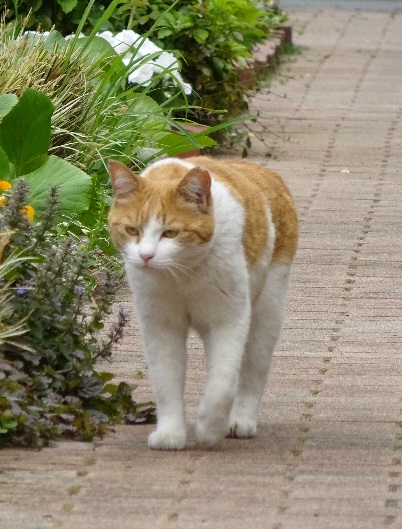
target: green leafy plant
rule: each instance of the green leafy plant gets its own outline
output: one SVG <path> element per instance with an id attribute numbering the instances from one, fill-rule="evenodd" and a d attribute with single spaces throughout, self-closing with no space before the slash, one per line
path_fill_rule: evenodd
<path id="1" fill-rule="evenodd" d="M 199 95 L 191 101 L 202 107 L 195 114 L 198 120 L 211 123 L 228 118 L 223 115 L 206 112 L 205 109 L 226 109 L 229 115 L 236 115 L 247 109 L 246 95 L 247 89 L 239 80 L 239 68 L 245 66 L 247 58 L 252 56 L 253 47 L 267 38 L 274 29 L 285 19 L 285 15 L 273 1 L 250 2 L 249 0 L 187 0 L 179 2 L 172 0 L 149 0 L 132 7 L 137 15 L 132 21 L 133 27 L 139 31 L 147 31 L 155 24 L 156 43 L 167 49 L 179 50 L 183 58 L 183 75 Z"/>
<path id="2" fill-rule="evenodd" d="M 47 155 L 50 146 L 51 126 L 51 117 L 54 111 L 54 107 L 49 98 L 41 92 L 26 88 L 19 99 L 13 94 L 0 95 L 0 112 L 2 116 L 0 123 L 0 180 L 12 182 L 21 177 L 29 183 L 32 191 L 30 196 L 31 204 L 37 214 L 41 214 L 44 209 L 50 186 L 58 186 L 60 199 L 59 208 L 60 213 L 80 213 L 88 207 L 89 201 L 88 193 L 90 182 L 89 176 L 75 166 L 60 158 Z"/>
<path id="3" fill-rule="evenodd" d="M 6 0 L 5 5 L 7 12 L 6 16 L 7 20 L 14 22 L 17 27 L 24 26 L 35 30 L 40 26 L 43 31 L 48 31 L 54 26 L 66 33 L 70 33 L 74 32 L 81 21 L 88 4 L 87 0 L 38 0 L 35 2 L 28 0 Z M 110 0 L 96 0 L 90 14 L 85 21 L 86 27 L 93 27 L 103 15 L 106 9 L 110 5 Z M 106 28 L 110 29 L 111 25 L 106 23 Z M 113 21 L 118 24 L 118 17 Z"/>
<path id="4" fill-rule="evenodd" d="M 87 440 L 108 430 L 111 424 L 124 420 L 133 423 L 154 420 L 153 407 L 149 402 L 138 406 L 132 399 L 132 389 L 126 383 L 112 384 L 112 373 L 95 370 L 96 360 L 110 358 L 113 345 L 120 340 L 128 316 L 120 309 L 116 324 L 105 329 L 105 318 L 109 314 L 119 278 L 109 260 L 96 250 L 89 250 L 78 240 L 61 231 L 60 225 L 55 222 L 58 212 L 58 197 L 56 188 L 52 188 L 41 221 L 29 223 L 21 209 L 29 200 L 28 185 L 22 178 L 16 184 L 6 202 L 0 209 L 1 256 L 0 295 L 3 303 L 0 312 L 0 446 L 15 444 L 40 446 L 61 435 Z M 18 338 L 1 333 L 11 329 Z"/>

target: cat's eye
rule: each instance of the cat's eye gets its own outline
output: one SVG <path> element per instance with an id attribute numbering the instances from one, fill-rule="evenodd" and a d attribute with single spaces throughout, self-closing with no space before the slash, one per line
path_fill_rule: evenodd
<path id="1" fill-rule="evenodd" d="M 173 238 L 177 236 L 179 231 L 171 229 L 169 230 L 165 230 L 162 234 L 163 237 L 169 238 Z"/>
<path id="2" fill-rule="evenodd" d="M 139 230 L 137 228 L 128 225 L 128 226 L 125 227 L 127 233 L 132 236 L 138 236 L 139 234 Z"/>

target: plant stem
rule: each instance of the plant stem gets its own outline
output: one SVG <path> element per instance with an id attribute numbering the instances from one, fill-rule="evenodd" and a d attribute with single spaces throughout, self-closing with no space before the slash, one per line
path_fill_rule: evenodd
<path id="1" fill-rule="evenodd" d="M 19 4 L 18 0 L 13 0 L 14 9 L 15 13 L 15 18 L 17 21 L 18 17 L 18 13 L 19 15 L 18 8 L 18 2 Z"/>

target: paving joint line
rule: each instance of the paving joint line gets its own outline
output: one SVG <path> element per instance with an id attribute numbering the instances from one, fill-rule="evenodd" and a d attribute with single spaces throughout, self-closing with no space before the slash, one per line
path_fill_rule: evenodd
<path id="1" fill-rule="evenodd" d="M 317 19 L 319 15 L 322 12 L 319 10 L 315 10 L 317 11 L 312 12 L 310 17 L 302 23 L 301 22 L 300 27 L 297 31 L 298 36 L 302 36 L 306 31 L 308 27 L 311 23 L 313 20 Z"/>
<path id="2" fill-rule="evenodd" d="M 318 66 L 317 67 L 309 79 L 307 83 L 305 83 L 303 95 L 299 104 L 295 110 L 295 115 L 300 111 L 304 104 L 308 92 L 318 76 L 327 60 L 335 53 L 341 42 L 354 17 L 354 13 L 350 13 L 349 17 L 339 33 L 338 37 L 334 43 L 330 51 L 325 54 L 318 62 Z"/>
<path id="3" fill-rule="evenodd" d="M 169 512 L 163 515 L 160 521 L 160 527 L 163 529 L 168 525 L 173 528 L 180 520 L 180 504 L 187 498 L 186 489 L 194 479 L 194 474 L 195 474 L 198 461 L 204 457 L 204 453 L 193 453 L 191 456 L 191 461 L 182 469 L 181 476 L 177 482 L 177 486 Z"/>
<path id="4" fill-rule="evenodd" d="M 310 429 L 309 423 L 312 418 L 312 414 L 311 410 L 313 406 L 311 401 L 304 401 L 304 413 L 302 412 L 299 422 L 301 422 L 298 428 L 299 433 L 290 452 L 291 456 L 291 462 L 289 462 L 289 471 L 286 477 L 288 486 L 281 491 L 282 501 L 278 507 L 275 517 L 276 520 L 271 529 L 281 529 L 284 515 L 289 508 L 289 501 L 292 491 L 292 485 L 296 476 L 296 471 L 299 465 L 298 459 L 301 455 L 305 444 L 307 440 Z M 333 47 L 330 54 L 326 54 L 320 62 L 309 84 L 305 86 L 304 94 L 298 106 L 295 110 L 294 115 L 298 113 L 303 106 L 306 96 L 323 65 L 328 58 L 335 52 L 353 17 L 349 16 L 348 20 Z M 309 211 L 317 196 L 321 188 L 326 172 L 326 168 L 321 168 L 316 181 L 313 185 L 312 191 L 306 205 L 301 212 L 299 210 L 299 217 L 301 222 L 305 221 Z M 331 158 L 332 151 L 336 141 L 333 137 L 339 129 L 341 123 L 336 123 L 329 140 L 327 148 L 325 152 L 323 163 Z M 319 390 L 316 386 L 310 389 L 310 395 L 315 397 L 319 394 Z"/>
<path id="5" fill-rule="evenodd" d="M 400 517 L 400 505 L 401 507 L 400 493 L 402 486 L 402 459 L 400 455 L 396 455 L 402 451 L 402 398 L 400 399 L 399 420 L 395 421 L 393 447 L 394 456 L 391 463 L 393 468 L 388 474 L 388 485 L 387 496 L 384 502 L 385 515 L 383 523 L 387 526 L 396 526 L 396 523 Z M 376 206 L 380 203 L 381 199 L 382 189 L 387 171 L 391 152 L 391 148 L 396 131 L 398 126 L 402 120 L 402 104 L 396 113 L 386 134 L 384 150 L 380 171 L 378 185 Z"/>

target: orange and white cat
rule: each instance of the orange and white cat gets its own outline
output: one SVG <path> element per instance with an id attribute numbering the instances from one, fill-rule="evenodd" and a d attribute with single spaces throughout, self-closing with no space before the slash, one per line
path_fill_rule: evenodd
<path id="1" fill-rule="evenodd" d="M 184 399 L 186 360 L 186 341 L 190 326 L 197 330 L 204 343 L 207 368 L 207 382 L 198 410 L 196 432 L 198 441 L 207 446 L 213 446 L 226 436 L 246 438 L 256 435 L 258 411 L 269 369 L 274 347 L 280 332 L 291 264 L 297 247 L 297 217 L 293 201 L 287 188 L 277 174 L 264 168 L 239 159 L 214 160 L 207 157 L 195 157 L 184 160 L 172 158 L 155 162 L 140 175 L 136 175 L 120 162 L 110 161 L 109 168 L 114 194 L 114 201 L 109 214 L 109 227 L 112 240 L 124 259 L 127 275 L 139 316 L 139 322 L 157 406 L 157 428 L 149 437 L 148 444 L 152 449 L 179 450 L 186 446 L 187 438 Z"/>

